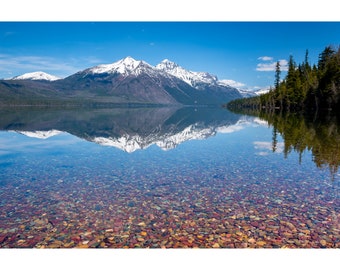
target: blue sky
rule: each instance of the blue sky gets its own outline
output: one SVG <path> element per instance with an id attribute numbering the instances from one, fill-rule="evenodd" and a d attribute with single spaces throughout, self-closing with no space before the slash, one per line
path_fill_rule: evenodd
<path id="1" fill-rule="evenodd" d="M 0 22 L 0 78 L 8 78 L 28 72 L 43 71 L 58 76 L 65 77 L 83 69 L 97 65 L 115 62 L 127 56 L 131 56 L 137 60 L 144 60 L 153 66 L 166 58 L 175 62 L 187 69 L 195 71 L 206 71 L 217 76 L 221 79 L 233 80 L 244 88 L 253 89 L 266 87 L 273 84 L 274 78 L 273 68 L 276 61 L 281 61 L 283 69 L 291 54 L 298 64 L 304 60 L 306 49 L 308 49 L 310 62 L 317 63 L 319 53 L 328 45 L 340 46 L 340 23 L 336 22 L 184 22 L 85 22 Z"/>

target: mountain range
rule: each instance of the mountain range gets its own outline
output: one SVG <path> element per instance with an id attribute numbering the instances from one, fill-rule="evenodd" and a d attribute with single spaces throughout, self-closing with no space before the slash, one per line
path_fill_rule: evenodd
<path id="1" fill-rule="evenodd" d="M 0 80 L 0 104 L 23 103 L 32 104 L 43 102 L 84 102 L 123 104 L 153 104 L 176 105 L 201 105 L 222 104 L 241 97 L 254 94 L 250 92 L 245 93 L 221 81 L 217 77 L 206 72 L 198 72 L 187 70 L 177 64 L 166 59 L 154 67 L 143 60 L 136 60 L 131 57 L 127 57 L 111 64 L 104 64 L 85 69 L 62 79 L 43 72 L 28 73 L 5 80 Z"/>

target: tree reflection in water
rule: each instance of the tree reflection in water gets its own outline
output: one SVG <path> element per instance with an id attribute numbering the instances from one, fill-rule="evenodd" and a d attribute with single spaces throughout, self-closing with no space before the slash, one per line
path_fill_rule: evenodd
<path id="1" fill-rule="evenodd" d="M 267 121 L 269 125 L 273 127 L 273 135 L 272 146 L 274 153 L 276 149 L 277 139 L 277 132 L 281 135 L 284 140 L 284 156 L 287 157 L 293 151 L 298 152 L 300 162 L 302 161 L 303 153 L 306 151 L 311 151 L 314 163 L 319 168 L 329 167 L 333 181 L 340 166 L 340 132 L 339 117 L 329 115 L 322 117 L 320 116 L 312 118 L 306 115 L 289 113 L 285 114 L 270 114 L 260 113 L 259 117 Z"/>

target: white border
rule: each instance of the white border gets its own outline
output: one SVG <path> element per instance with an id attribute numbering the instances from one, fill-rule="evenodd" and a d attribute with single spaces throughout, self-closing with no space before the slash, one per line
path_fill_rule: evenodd
<path id="1" fill-rule="evenodd" d="M 155 0 L 122 0 L 118 1 L 108 0 L 98 0 L 94 1 L 84 0 L 79 1 L 65 0 L 54 1 L 42 0 L 12 0 L 1 2 L 1 10 L 0 21 L 340 21 L 339 9 L 336 0 L 310 1 L 305 1 L 287 0 L 283 1 L 265 0 L 238 0 L 234 1 L 212 0 L 207 1 L 199 0 L 173 0 L 169 1 Z"/>
<path id="2" fill-rule="evenodd" d="M 194 1 L 176 0 L 167 1 L 157 0 L 123 0 L 119 1 L 101 0 L 92 1 L 86 0 L 77 1 L 65 0 L 54 1 L 42 0 L 11 0 L 1 2 L 1 10 L 0 21 L 161 21 L 339 21 L 340 17 L 336 2 L 331 0 L 315 1 L 305 1 L 287 0 L 283 1 L 265 0 L 238 0 L 234 1 L 212 0 L 206 1 L 198 0 Z M 145 250 L 141 251 L 137 250 L 126 251 L 118 250 L 102 251 L 87 250 L 51 250 L 45 251 L 33 249 L 24 250 L 20 249 L 1 249 L 0 254 L 2 258 L 1 266 L 5 269 L 135 269 L 223 269 L 231 268 L 242 269 L 333 269 L 337 263 L 336 258 L 340 257 L 339 249 L 331 250 L 290 250 L 286 251 L 252 250 L 183 250 Z"/>

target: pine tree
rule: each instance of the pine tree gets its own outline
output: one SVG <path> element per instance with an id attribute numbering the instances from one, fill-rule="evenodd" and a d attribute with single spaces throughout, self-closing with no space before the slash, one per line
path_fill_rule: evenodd
<path id="1" fill-rule="evenodd" d="M 280 83 L 280 76 L 281 72 L 280 67 L 280 63 L 278 60 L 276 64 L 275 75 L 275 90 L 278 90 Z"/>

